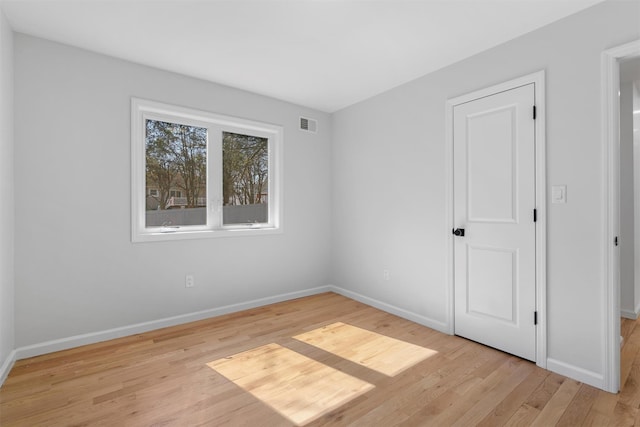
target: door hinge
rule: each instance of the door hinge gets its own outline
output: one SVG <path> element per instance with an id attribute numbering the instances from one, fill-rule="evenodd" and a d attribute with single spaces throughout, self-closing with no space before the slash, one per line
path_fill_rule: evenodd
<path id="1" fill-rule="evenodd" d="M 537 325 L 538 323 L 537 315 L 537 311 L 534 311 L 534 325 Z"/>
<path id="2" fill-rule="evenodd" d="M 535 105 L 533 107 L 533 119 L 535 120 L 537 117 L 537 109 Z"/>
<path id="3" fill-rule="evenodd" d="M 533 221 L 536 222 L 537 222 L 537 209 L 533 209 Z"/>

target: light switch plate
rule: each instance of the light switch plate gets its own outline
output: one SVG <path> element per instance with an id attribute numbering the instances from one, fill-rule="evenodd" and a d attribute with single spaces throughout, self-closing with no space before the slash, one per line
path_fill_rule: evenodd
<path id="1" fill-rule="evenodd" d="M 553 204 L 557 204 L 566 203 L 566 198 L 567 200 L 566 194 L 567 190 L 566 185 L 554 185 L 551 189 L 551 200 Z"/>

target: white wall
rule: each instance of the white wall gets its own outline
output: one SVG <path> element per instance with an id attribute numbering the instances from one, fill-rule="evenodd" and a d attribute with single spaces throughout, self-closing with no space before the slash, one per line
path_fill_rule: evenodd
<path id="1" fill-rule="evenodd" d="M 15 172 L 16 226 L 15 233 L 16 347 L 22 347 L 88 333 L 309 289 L 328 284 L 330 217 L 330 118 L 327 114 L 242 91 L 154 69 L 24 35 L 15 34 Z M 132 96 L 190 107 L 284 126 L 284 233 L 278 235 L 131 244 L 130 234 L 130 100 Z M 297 131 L 299 115 L 319 119 L 319 131 L 316 135 Z M 184 289 L 185 273 L 194 273 L 197 287 Z"/>
<path id="2" fill-rule="evenodd" d="M 14 196 L 13 133 L 13 34 L 4 14 L 0 10 L 0 385 L 10 366 L 14 347 L 14 251 L 13 247 L 14 235 L 14 215 L 13 200 Z"/>
<path id="3" fill-rule="evenodd" d="M 635 233 L 634 222 L 634 180 L 633 115 L 633 82 L 629 81 L 620 83 L 620 281 L 621 315 L 633 319 L 637 318 L 636 306 L 637 306 L 635 290 L 635 246 L 634 237 Z"/>
<path id="4" fill-rule="evenodd" d="M 602 381 L 605 320 L 602 301 L 605 283 L 603 276 L 602 208 L 600 63 L 602 51 L 640 37 L 640 2 L 606 2 L 336 113 L 333 118 L 333 284 L 361 295 L 391 304 L 423 318 L 425 323 L 444 328 L 448 321 L 446 314 L 446 243 L 450 232 L 445 223 L 445 103 L 447 99 L 542 69 L 546 70 L 547 183 L 567 185 L 567 204 L 547 204 L 548 367 L 596 384 Z M 383 281 L 382 268 L 391 270 L 391 280 Z"/>

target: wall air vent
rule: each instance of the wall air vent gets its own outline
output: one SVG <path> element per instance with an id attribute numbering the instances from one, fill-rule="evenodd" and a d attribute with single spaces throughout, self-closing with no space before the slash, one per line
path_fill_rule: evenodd
<path id="1" fill-rule="evenodd" d="M 303 117 L 300 117 L 299 128 L 300 130 L 308 132 L 315 133 L 317 132 L 317 120 L 312 119 Z"/>

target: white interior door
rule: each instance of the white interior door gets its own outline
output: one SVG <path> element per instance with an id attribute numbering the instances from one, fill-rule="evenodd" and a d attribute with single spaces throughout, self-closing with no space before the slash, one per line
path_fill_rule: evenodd
<path id="1" fill-rule="evenodd" d="M 536 360 L 536 327 L 534 323 L 536 300 L 535 289 L 535 162 L 534 83 L 454 106 L 453 114 L 454 198 L 454 224 L 459 233 L 454 238 L 455 334 L 471 339 L 532 361 Z"/>

